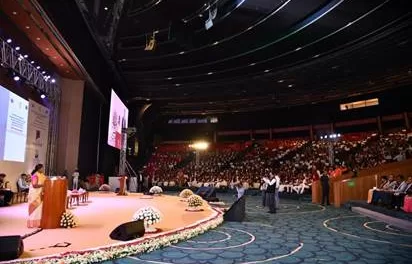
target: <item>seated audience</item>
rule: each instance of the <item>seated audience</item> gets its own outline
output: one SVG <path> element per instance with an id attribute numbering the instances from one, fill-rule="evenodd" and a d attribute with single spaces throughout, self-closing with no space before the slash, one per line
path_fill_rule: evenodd
<path id="1" fill-rule="evenodd" d="M 17 182 L 18 190 L 21 192 L 28 192 L 29 190 L 29 186 L 30 186 L 27 179 L 27 174 L 23 173 L 24 174 L 21 174 Z"/>
<path id="2" fill-rule="evenodd" d="M 6 181 L 6 174 L 2 173 L 0 173 L 0 198 L 1 200 L 0 205 L 5 206 L 10 205 L 11 202 L 13 197 L 13 193 L 9 188 L 8 183 L 9 185 L 9 181 Z"/>

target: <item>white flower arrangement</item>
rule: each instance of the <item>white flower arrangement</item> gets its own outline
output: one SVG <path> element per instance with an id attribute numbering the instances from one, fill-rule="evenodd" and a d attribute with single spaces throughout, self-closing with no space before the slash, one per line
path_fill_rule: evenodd
<path id="1" fill-rule="evenodd" d="M 147 230 L 149 227 L 149 226 L 160 222 L 162 217 L 162 215 L 160 211 L 156 208 L 152 207 L 148 206 L 150 207 L 145 207 L 140 209 L 133 215 L 133 219 L 134 221 L 143 220 L 146 228 Z"/>
<path id="2" fill-rule="evenodd" d="M 180 198 L 186 199 L 192 195 L 193 195 L 193 191 L 189 189 L 185 189 L 181 191 L 179 195 Z"/>
<path id="3" fill-rule="evenodd" d="M 203 199 L 198 195 L 194 194 L 188 197 L 188 206 L 191 207 L 199 207 L 203 205 Z"/>
<path id="4" fill-rule="evenodd" d="M 64 228 L 72 228 L 77 226 L 77 221 L 75 217 L 70 211 L 67 211 L 63 213 L 61 217 L 60 226 Z"/>
<path id="5" fill-rule="evenodd" d="M 163 234 L 154 235 L 153 237 L 143 238 L 137 241 L 123 243 L 123 244 L 115 246 L 107 246 L 97 249 L 82 251 L 69 252 L 55 256 L 30 259 L 31 260 L 20 259 L 12 261 L 11 263 L 25 263 L 29 264 L 44 263 L 64 263 L 68 264 L 89 263 L 93 263 L 105 261 L 122 258 L 133 255 L 147 253 L 163 247 L 166 247 L 179 242 L 184 241 L 204 233 L 209 230 L 217 227 L 224 222 L 222 211 L 219 211 L 217 215 L 201 223 L 175 231 L 177 232 L 165 235 Z"/>
<path id="6" fill-rule="evenodd" d="M 162 193 L 163 193 L 163 191 L 161 187 L 157 186 L 153 186 L 149 191 L 149 193 L 155 194 L 159 194 L 158 195 Z"/>

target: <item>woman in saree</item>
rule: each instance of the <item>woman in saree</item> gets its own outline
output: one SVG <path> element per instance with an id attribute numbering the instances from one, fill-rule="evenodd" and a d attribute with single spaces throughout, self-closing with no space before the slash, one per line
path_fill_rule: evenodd
<path id="1" fill-rule="evenodd" d="M 41 164 L 37 164 L 31 175 L 31 183 L 29 189 L 28 200 L 29 208 L 28 206 L 29 216 L 27 224 L 29 228 L 35 228 L 40 227 L 40 223 L 42 214 L 43 197 L 43 187 L 46 177 L 44 174 L 44 166 Z"/>

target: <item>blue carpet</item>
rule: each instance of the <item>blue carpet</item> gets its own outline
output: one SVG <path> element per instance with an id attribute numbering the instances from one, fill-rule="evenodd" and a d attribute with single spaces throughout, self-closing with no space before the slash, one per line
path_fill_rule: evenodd
<path id="1" fill-rule="evenodd" d="M 282 200 L 277 214 L 267 214 L 265 209 L 259 207 L 261 201 L 259 196 L 247 196 L 247 204 L 246 221 L 242 223 L 226 222 L 216 229 L 184 242 L 146 254 L 110 261 L 103 263 L 177 263 L 181 264 L 210 263 L 224 264 L 239 263 L 361 263 L 367 264 L 390 263 L 398 264 L 411 263 L 412 241 L 412 231 L 405 231 L 346 210 L 320 206 L 294 200 Z M 233 201 L 233 197 L 228 194 L 218 194 L 219 198 L 226 201 Z"/>

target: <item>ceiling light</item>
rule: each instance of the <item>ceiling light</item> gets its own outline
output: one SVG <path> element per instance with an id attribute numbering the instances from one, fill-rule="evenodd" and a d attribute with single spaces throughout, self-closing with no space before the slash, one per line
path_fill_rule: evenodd
<path id="1" fill-rule="evenodd" d="M 253 26 L 250 26 L 250 27 L 246 29 L 249 30 L 253 29 Z"/>
<path id="2" fill-rule="evenodd" d="M 312 57 L 315 58 L 316 58 L 320 56 L 320 54 L 317 54 Z"/>
<path id="3" fill-rule="evenodd" d="M 293 87 L 293 84 L 289 84 L 288 86 L 289 88 Z"/>
<path id="4" fill-rule="evenodd" d="M 33 64 L 36 62 L 32 61 L 29 63 Z"/>
<path id="5" fill-rule="evenodd" d="M 15 81 L 19 81 L 20 79 L 20 77 L 16 75 L 16 76 L 13 77 L 14 82 Z"/>
<path id="6" fill-rule="evenodd" d="M 51 83 L 55 83 L 57 81 L 55 79 L 51 79 Z"/>
<path id="7" fill-rule="evenodd" d="M 203 14 L 200 14 L 197 16 L 202 17 L 203 17 Z"/>
<path id="8" fill-rule="evenodd" d="M 172 80 L 173 78 L 172 77 L 168 77 L 167 80 Z"/>
<path id="9" fill-rule="evenodd" d="M 36 69 L 40 69 L 42 67 L 38 66 L 37 65 Z"/>
<path id="10" fill-rule="evenodd" d="M 14 48 L 16 49 L 15 50 L 19 51 L 20 49 L 20 47 L 18 46 Z"/>
<path id="11" fill-rule="evenodd" d="M 25 26 L 26 29 L 30 29 L 30 26 Z"/>
<path id="12" fill-rule="evenodd" d="M 105 9 L 107 12 L 108 8 L 109 7 L 104 7 L 104 11 Z"/>
<path id="13" fill-rule="evenodd" d="M 42 70 L 42 74 L 45 74 L 47 72 L 43 71 Z"/>
<path id="14" fill-rule="evenodd" d="M 22 57 L 27 58 L 28 58 L 28 55 L 26 54 Z"/>
<path id="15" fill-rule="evenodd" d="M 177 83 L 176 85 L 175 83 L 175 86 L 179 86 L 181 85 Z"/>
<path id="16" fill-rule="evenodd" d="M 302 49 L 301 47 L 298 47 L 294 50 L 297 51 L 298 51 Z"/>
<path id="17" fill-rule="evenodd" d="M 182 51 L 179 53 L 181 55 L 185 53 L 186 52 Z"/>
<path id="18" fill-rule="evenodd" d="M 159 33 L 159 30 L 157 30 L 153 32 L 156 34 Z"/>
<path id="19" fill-rule="evenodd" d="M 20 61 L 24 59 L 25 58 L 21 55 L 19 55 L 18 60 Z"/>
<path id="20" fill-rule="evenodd" d="M 215 45 L 219 44 L 219 42 L 217 41 L 212 44 Z"/>
<path id="21" fill-rule="evenodd" d="M 12 12 L 13 15 L 17 15 L 18 13 L 15 11 Z"/>
<path id="22" fill-rule="evenodd" d="M 257 64 L 255 63 L 250 63 L 249 66 L 253 66 Z"/>
<path id="23" fill-rule="evenodd" d="M 6 41 L 7 43 L 11 43 L 13 41 L 11 39 L 7 39 Z"/>
<path id="24" fill-rule="evenodd" d="M 40 95 L 41 99 L 45 99 L 46 95 L 45 97 L 45 94 L 42 94 Z"/>
<path id="25" fill-rule="evenodd" d="M 267 69 L 264 71 L 266 73 L 270 71 L 271 70 Z"/>
<path id="26" fill-rule="evenodd" d="M 212 72 L 208 72 L 208 75 L 212 75 L 214 73 Z"/>
<path id="27" fill-rule="evenodd" d="M 36 40 L 39 41 L 40 41 L 40 37 L 37 37 Z"/>
<path id="28" fill-rule="evenodd" d="M 283 80 L 279 80 L 278 83 L 283 83 L 285 81 Z"/>

